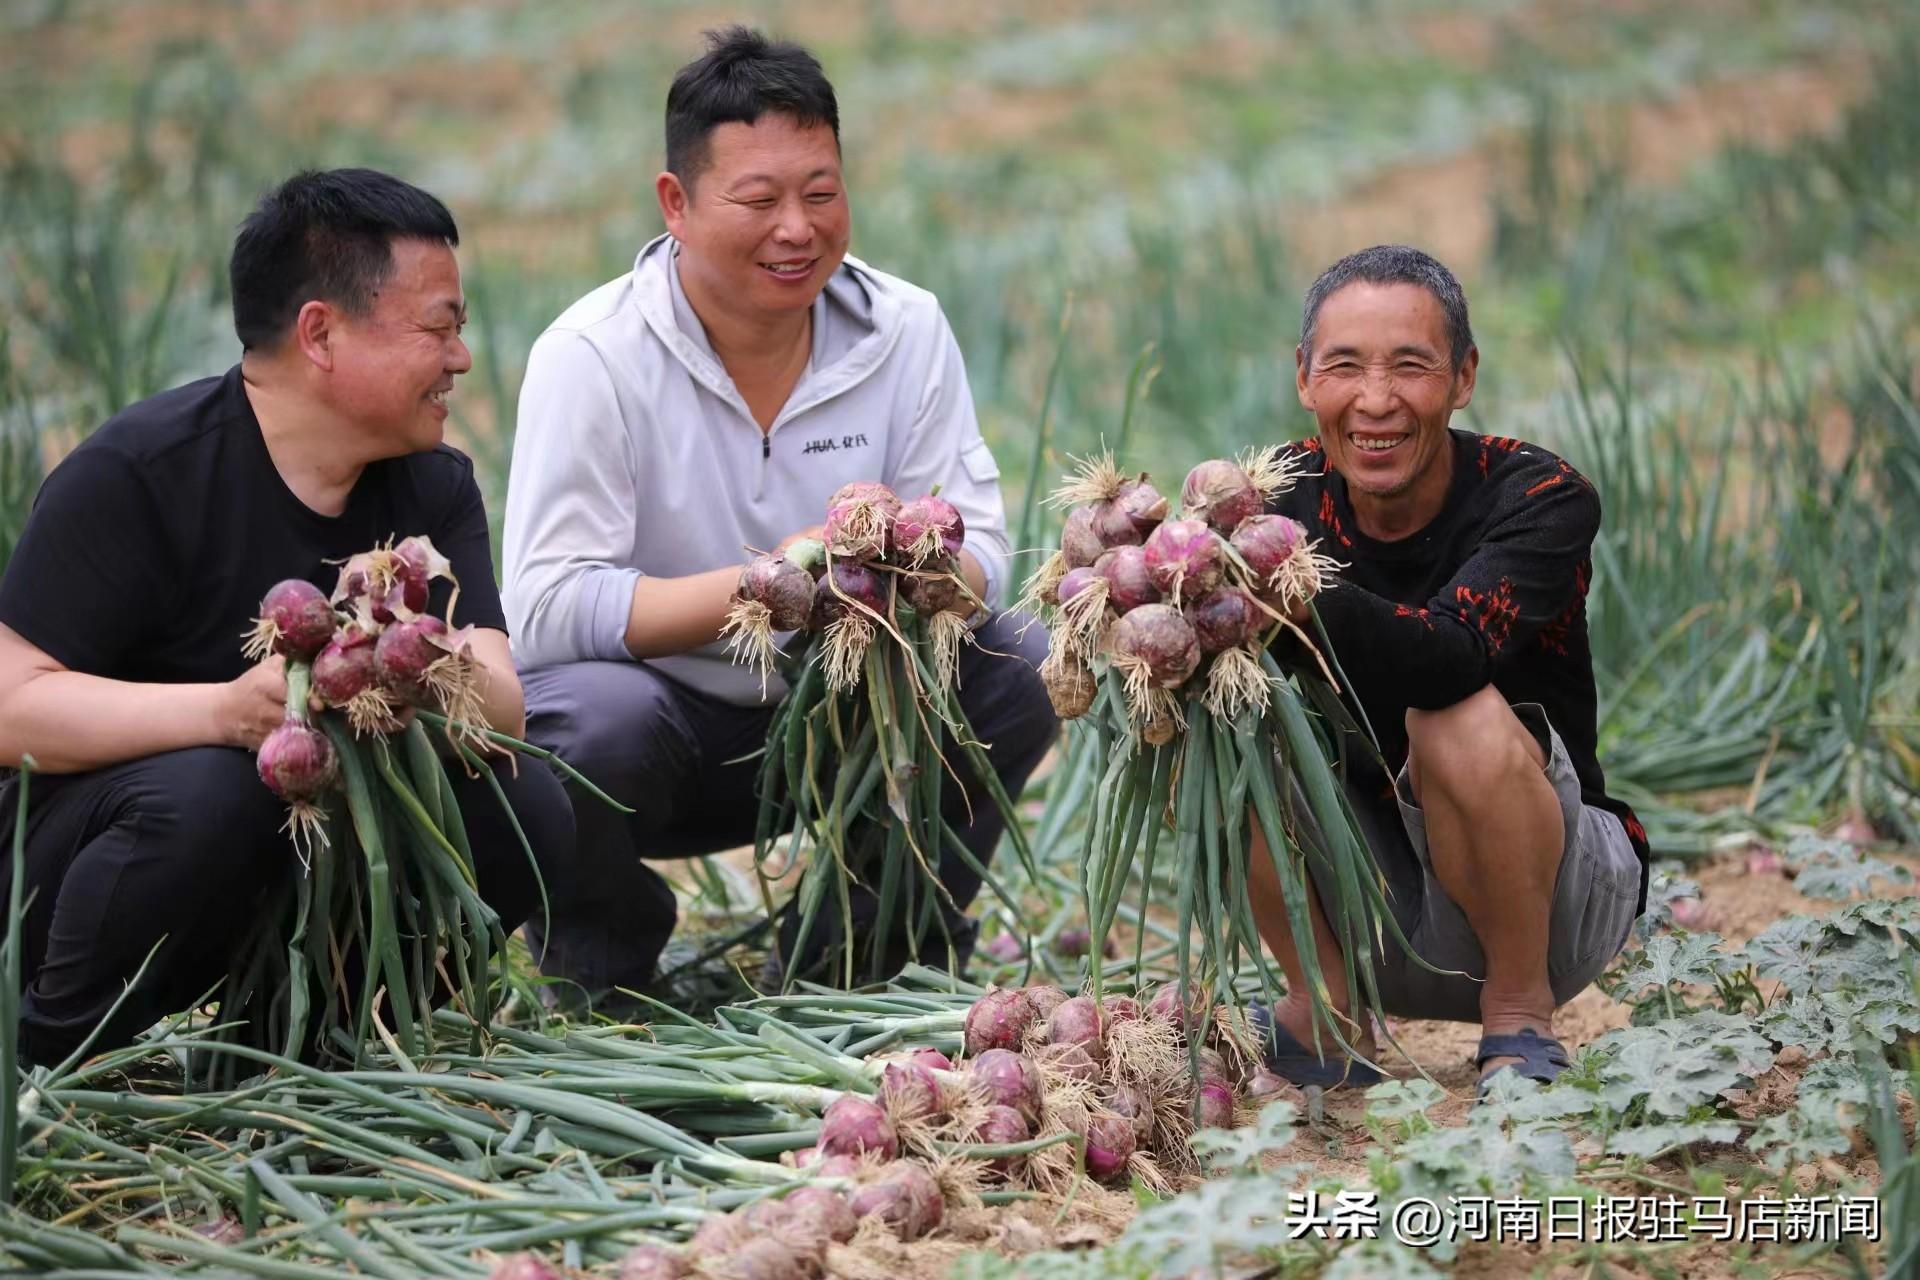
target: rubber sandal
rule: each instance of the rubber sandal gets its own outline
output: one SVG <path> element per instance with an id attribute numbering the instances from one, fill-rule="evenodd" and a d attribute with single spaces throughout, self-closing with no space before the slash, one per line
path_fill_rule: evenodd
<path id="1" fill-rule="evenodd" d="M 1378 1083 L 1386 1077 L 1372 1066 L 1334 1050 L 1333 1055 L 1323 1060 L 1308 1046 L 1301 1043 L 1283 1026 L 1273 1019 L 1264 1003 L 1255 1001 L 1248 1006 L 1247 1017 L 1262 1045 L 1262 1057 L 1268 1069 L 1299 1088 L 1315 1087 L 1323 1089 L 1344 1085 L 1363 1087 Z"/>
<path id="2" fill-rule="evenodd" d="M 1476 1052 L 1475 1063 L 1477 1069 L 1492 1057 L 1517 1056 L 1522 1062 L 1504 1064 L 1480 1077 L 1477 1094 L 1478 1100 L 1484 1100 L 1491 1078 L 1503 1071 L 1513 1071 L 1525 1077 L 1549 1084 L 1571 1065 L 1567 1048 L 1556 1038 L 1540 1035 L 1533 1027 L 1524 1027 L 1519 1032 L 1483 1035 Z"/>

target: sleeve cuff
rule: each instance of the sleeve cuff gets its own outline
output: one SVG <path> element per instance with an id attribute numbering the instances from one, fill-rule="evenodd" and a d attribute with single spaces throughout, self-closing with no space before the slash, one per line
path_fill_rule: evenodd
<path id="1" fill-rule="evenodd" d="M 641 575 L 638 569 L 602 568 L 585 575 L 577 588 L 579 595 L 575 614 L 576 622 L 575 647 L 586 659 L 606 661 L 632 661 L 632 655 L 624 641 L 630 617 L 635 584 Z"/>

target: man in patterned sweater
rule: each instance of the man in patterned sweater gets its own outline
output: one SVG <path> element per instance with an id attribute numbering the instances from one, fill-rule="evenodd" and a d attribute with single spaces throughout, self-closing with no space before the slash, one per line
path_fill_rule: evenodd
<path id="1" fill-rule="evenodd" d="M 1568 1065 L 1565 1048 L 1551 1036 L 1554 1011 L 1599 976 L 1645 907 L 1648 846 L 1630 807 L 1607 796 L 1596 752 L 1596 698 L 1584 606 L 1601 503 L 1590 483 L 1563 460 L 1532 443 L 1451 430 L 1450 416 L 1471 401 L 1478 363 L 1463 290 L 1443 264 L 1412 248 L 1383 245 L 1348 256 L 1325 271 L 1308 291 L 1296 360 L 1298 397 L 1318 422 L 1318 435 L 1293 447 L 1306 476 L 1272 507 L 1302 522 L 1343 570 L 1316 603 L 1347 681 L 1346 702 L 1375 733 L 1389 777 L 1369 748 L 1350 750 L 1349 795 L 1405 937 L 1440 976 L 1413 962 L 1393 939 L 1374 949 L 1382 1003 L 1390 1013 L 1481 1023 L 1481 1082 L 1505 1067 L 1548 1081 Z M 1313 1048 L 1307 991 L 1272 865 L 1256 833 L 1251 888 L 1260 931 L 1288 975 L 1290 996 L 1272 1011 L 1255 1008 L 1273 1070 L 1301 1085 L 1368 1084 L 1381 1078 L 1367 1062 L 1348 1059 L 1323 1035 L 1324 1056 Z M 1320 903 L 1330 888 L 1312 857 L 1314 939 L 1335 1009 L 1349 1010 L 1348 1043 L 1368 1058 L 1374 1046 Z"/>

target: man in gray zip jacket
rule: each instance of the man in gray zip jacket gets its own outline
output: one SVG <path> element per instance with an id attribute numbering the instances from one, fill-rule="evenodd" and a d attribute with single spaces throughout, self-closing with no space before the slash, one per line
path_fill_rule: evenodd
<path id="1" fill-rule="evenodd" d="M 997 465 L 979 433 L 959 349 L 933 295 L 847 256 L 850 220 L 841 169 L 836 98 L 816 59 L 798 47 L 736 27 L 709 34 L 709 52 L 680 71 L 666 101 L 667 168 L 655 182 L 668 233 L 642 249 L 632 271 L 575 302 L 533 346 L 522 391 L 506 511 L 504 596 L 528 702 L 529 734 L 637 811 L 629 817 L 577 794 L 578 855 L 550 880 L 548 920 L 528 926 L 540 966 L 610 1008 L 612 988 L 648 985 L 677 916 L 673 890 L 642 859 L 693 856 L 751 842 L 755 816 L 754 761 L 783 688 L 732 662 L 717 637 L 747 548 L 773 549 L 817 529 L 830 495 L 847 481 L 879 479 L 907 498 L 938 487 L 966 520 L 962 575 L 990 608 L 1008 598 L 1009 552 Z M 979 627 L 959 666 L 962 704 L 1007 792 L 1016 796 L 1058 728 L 1036 671 L 1045 643 L 995 617 Z M 947 787 L 949 818 L 983 864 L 1003 833 L 997 811 L 960 764 L 966 795 Z M 949 854 L 940 875 L 960 909 L 978 892 L 979 879 Z M 954 909 L 947 922 L 965 963 L 974 928 Z"/>

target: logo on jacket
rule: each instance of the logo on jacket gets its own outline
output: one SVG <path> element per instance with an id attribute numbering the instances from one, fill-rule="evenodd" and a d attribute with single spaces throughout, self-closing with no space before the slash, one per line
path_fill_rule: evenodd
<path id="1" fill-rule="evenodd" d="M 838 450 L 867 447 L 869 443 L 867 436 L 863 433 L 833 437 L 821 437 L 810 440 L 803 447 L 803 455 L 829 452 Z"/>

